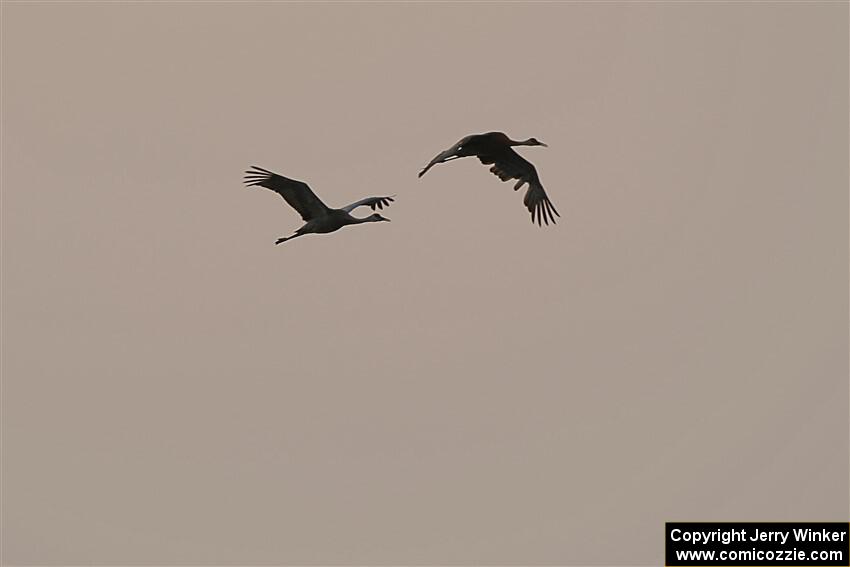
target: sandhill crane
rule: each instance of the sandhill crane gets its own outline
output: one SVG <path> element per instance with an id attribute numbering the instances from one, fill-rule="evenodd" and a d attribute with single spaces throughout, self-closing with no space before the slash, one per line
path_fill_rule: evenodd
<path id="1" fill-rule="evenodd" d="M 548 197 L 541 183 L 535 167 L 512 149 L 512 146 L 547 146 L 533 137 L 523 141 L 514 141 L 501 131 L 466 136 L 450 148 L 440 153 L 418 174 L 420 178 L 434 165 L 463 157 L 476 156 L 484 164 L 493 166 L 489 169 L 503 181 L 518 179 L 513 190 L 519 190 L 526 182 L 529 186 L 524 198 L 524 203 L 531 214 L 532 220 L 540 226 L 542 221 L 548 225 L 550 220 L 555 224 L 555 216 L 560 216 Z"/>
<path id="2" fill-rule="evenodd" d="M 348 225 L 391 220 L 376 213 L 364 218 L 353 217 L 350 213 L 359 206 L 368 206 L 373 210 L 382 209 L 394 201 L 394 197 L 368 197 L 350 204 L 340 209 L 331 209 L 321 201 L 306 183 L 287 178 L 253 165 L 251 170 L 246 171 L 244 181 L 247 186 L 259 186 L 270 189 L 282 196 L 287 203 L 298 212 L 306 223 L 291 236 L 279 238 L 274 244 L 278 244 L 306 234 L 315 233 L 330 233 Z"/>

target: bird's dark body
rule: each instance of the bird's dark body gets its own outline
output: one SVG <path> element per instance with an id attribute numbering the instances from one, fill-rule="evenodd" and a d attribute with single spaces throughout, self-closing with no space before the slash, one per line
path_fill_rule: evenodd
<path id="1" fill-rule="evenodd" d="M 340 209 L 330 209 L 329 215 L 319 220 L 314 219 L 307 222 L 299 231 L 303 230 L 304 233 L 328 233 L 336 231 L 345 226 L 357 223 L 356 219 L 346 212 Z"/>
<path id="2" fill-rule="evenodd" d="M 504 133 L 498 132 L 490 132 L 483 134 L 479 134 L 468 136 L 461 140 L 458 144 L 462 146 L 462 155 L 466 156 L 491 157 L 496 157 L 508 147 L 509 138 Z"/>
<path id="3" fill-rule="evenodd" d="M 490 171 L 504 181 L 515 179 L 514 191 L 528 183 L 529 187 L 523 201 L 532 216 L 532 223 L 536 220 L 537 224 L 555 222 L 555 216 L 560 216 L 552 204 L 543 188 L 536 170 L 532 164 L 512 149 L 512 146 L 523 145 L 546 145 L 533 138 L 523 141 L 513 141 L 503 132 L 487 132 L 489 133 L 471 135 L 462 139 L 450 148 L 439 154 L 419 173 L 419 178 L 436 164 L 464 157 L 478 157 L 482 164 L 491 165 Z"/>

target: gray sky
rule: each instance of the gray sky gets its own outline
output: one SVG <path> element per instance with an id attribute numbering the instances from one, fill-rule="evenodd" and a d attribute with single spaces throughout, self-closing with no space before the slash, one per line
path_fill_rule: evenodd
<path id="1" fill-rule="evenodd" d="M 664 520 L 847 520 L 848 491 L 848 7 L 846 3 L 417 4 L 155 3 L 5 3 L 2 8 L 3 560 L 9 564 L 211 564 L 659 564 Z M 471 158 L 436 167 L 419 181 L 415 174 L 432 156 L 466 134 L 491 130 L 548 142 L 549 148 L 524 148 L 562 217 L 556 227 L 533 227 L 518 195 Z M 307 182 L 332 207 L 370 195 L 399 194 L 383 222 L 273 245 L 301 222 L 272 192 L 241 187 L 241 173 L 252 163 Z"/>

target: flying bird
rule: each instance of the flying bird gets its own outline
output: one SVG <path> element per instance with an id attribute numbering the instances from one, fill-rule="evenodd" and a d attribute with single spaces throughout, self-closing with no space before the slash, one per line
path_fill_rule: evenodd
<path id="1" fill-rule="evenodd" d="M 321 201 L 306 183 L 288 178 L 253 165 L 251 170 L 246 171 L 244 181 L 247 186 L 260 186 L 276 192 L 294 209 L 300 214 L 305 223 L 292 236 L 279 238 L 274 244 L 278 244 L 306 234 L 317 233 L 330 233 L 348 225 L 391 220 L 377 213 L 364 218 L 353 217 L 350 213 L 358 207 L 367 206 L 373 210 L 382 209 L 394 201 L 394 196 L 384 197 L 367 197 L 338 209 L 331 209 Z"/>
<path id="2" fill-rule="evenodd" d="M 420 178 L 434 165 L 463 157 L 476 156 L 484 165 L 493 165 L 489 170 L 503 181 L 514 179 L 518 180 L 513 189 L 518 191 L 525 183 L 529 186 L 524 198 L 524 203 L 531 214 L 532 220 L 540 226 L 542 221 L 548 225 L 550 221 L 555 224 L 555 216 L 561 217 L 548 197 L 541 183 L 535 167 L 512 149 L 512 146 L 547 146 L 535 138 L 519 141 L 512 140 L 501 131 L 466 136 L 450 148 L 437 155 L 418 174 Z"/>

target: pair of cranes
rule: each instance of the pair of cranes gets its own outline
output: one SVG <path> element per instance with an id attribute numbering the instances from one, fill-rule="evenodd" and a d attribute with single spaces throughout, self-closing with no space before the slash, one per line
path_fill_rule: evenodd
<path id="1" fill-rule="evenodd" d="M 555 223 L 555 216 L 560 216 L 548 197 L 533 165 L 513 150 L 512 146 L 547 146 L 535 138 L 519 141 L 512 140 L 503 132 L 490 132 L 465 137 L 448 149 L 435 156 L 419 174 L 420 178 L 434 165 L 465 157 L 476 156 L 484 165 L 493 165 L 489 170 L 503 181 L 517 179 L 514 190 L 518 190 L 526 183 L 529 187 L 524 198 L 524 204 L 531 214 L 532 222 Z M 338 209 L 328 208 L 306 183 L 287 178 L 253 165 L 251 170 L 245 172 L 244 182 L 249 186 L 261 186 L 280 194 L 288 204 L 300 214 L 305 223 L 290 236 L 278 238 L 276 245 L 305 234 L 333 232 L 345 226 L 373 222 L 390 221 L 377 212 L 365 218 L 358 218 L 351 215 L 352 211 L 361 206 L 368 206 L 374 211 L 388 206 L 394 201 L 394 197 L 367 197 Z"/>

